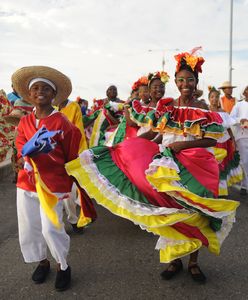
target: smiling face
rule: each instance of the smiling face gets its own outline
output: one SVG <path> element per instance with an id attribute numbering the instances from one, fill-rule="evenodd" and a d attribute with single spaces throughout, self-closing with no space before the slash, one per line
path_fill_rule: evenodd
<path id="1" fill-rule="evenodd" d="M 193 73 L 189 71 L 185 70 L 180 70 L 176 75 L 175 82 L 179 91 L 181 95 L 181 96 L 188 97 L 192 97 L 195 91 L 197 83 L 197 81 Z"/>
<path id="2" fill-rule="evenodd" d="M 110 86 L 107 90 L 106 94 L 109 100 L 115 99 L 116 98 L 118 94 L 117 91 L 117 87 L 115 86 Z"/>
<path id="3" fill-rule="evenodd" d="M 42 107 L 51 105 L 52 101 L 55 97 L 56 96 L 56 92 L 54 90 L 51 86 L 44 82 L 35 82 L 30 88 L 29 92 L 29 96 L 35 106 L 37 106 Z"/>
<path id="4" fill-rule="evenodd" d="M 210 104 L 212 107 L 216 107 L 216 108 L 220 107 L 220 103 L 219 101 L 220 95 L 217 91 L 213 91 L 211 92 L 210 92 L 209 96 L 209 100 Z"/>
<path id="5" fill-rule="evenodd" d="M 152 100 L 158 101 L 159 100 L 164 96 L 165 92 L 165 84 L 159 79 L 155 79 L 150 83 L 149 90 L 150 96 Z"/>
<path id="6" fill-rule="evenodd" d="M 145 103 L 149 103 L 150 99 L 150 96 L 148 86 L 143 85 L 139 87 L 138 94 L 140 99 Z"/>

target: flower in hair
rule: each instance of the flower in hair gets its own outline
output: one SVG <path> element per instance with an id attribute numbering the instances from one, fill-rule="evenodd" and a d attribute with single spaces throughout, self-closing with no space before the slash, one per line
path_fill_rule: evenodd
<path id="1" fill-rule="evenodd" d="M 148 78 L 145 76 L 141 76 L 143 77 L 139 78 L 138 83 L 139 81 L 140 86 L 143 85 L 148 85 Z"/>
<path id="2" fill-rule="evenodd" d="M 208 86 L 208 91 L 211 92 L 215 92 L 219 93 L 221 92 L 214 87 L 215 86 Z"/>
<path id="3" fill-rule="evenodd" d="M 134 82 L 134 84 L 132 86 L 132 91 L 134 91 L 138 89 L 139 88 L 138 83 L 138 81 Z"/>
<path id="4" fill-rule="evenodd" d="M 181 68 L 182 64 L 185 63 L 192 69 L 192 71 L 200 72 L 200 73 L 202 72 L 202 68 L 201 67 L 204 62 L 205 61 L 203 57 L 197 56 L 195 54 L 196 51 L 202 48 L 200 47 L 196 47 L 198 48 L 194 48 L 190 53 L 186 52 L 178 54 L 174 56 L 177 62 L 176 71 L 177 73 Z"/>
<path id="5" fill-rule="evenodd" d="M 147 86 L 148 84 L 148 78 L 145 76 L 143 76 L 140 78 L 135 82 L 134 83 L 132 87 L 132 89 L 133 91 L 138 89 L 139 87 L 143 85 Z"/>
<path id="6" fill-rule="evenodd" d="M 148 85 L 150 84 L 153 79 L 160 79 L 165 85 L 168 82 L 170 77 L 167 72 L 161 71 L 162 72 L 158 72 L 150 73 L 148 76 Z"/>
<path id="7" fill-rule="evenodd" d="M 167 73 L 167 72 L 162 71 L 161 73 L 160 71 L 161 81 L 166 84 L 169 80 L 170 77 Z"/>

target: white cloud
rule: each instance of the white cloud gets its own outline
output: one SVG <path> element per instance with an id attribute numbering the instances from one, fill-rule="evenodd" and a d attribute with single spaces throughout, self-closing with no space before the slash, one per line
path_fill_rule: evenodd
<path id="1" fill-rule="evenodd" d="M 206 93 L 208 83 L 217 86 L 228 78 L 229 22 L 230 9 L 228 0 L 210 0 L 206 1 L 192 0 L 156 0 L 152 1 L 144 0 L 122 0 L 45 0 L 41 1 L 21 0 L 2 0 L 0 4 L 0 32 L 2 39 L 0 54 L 0 77 L 1 87 L 8 91 L 11 85 L 10 80 L 11 75 L 16 69 L 25 65 L 47 65 L 57 68 L 69 76 L 72 80 L 74 88 L 71 99 L 79 95 L 90 100 L 96 97 L 104 97 L 106 88 L 111 83 L 115 83 L 118 87 L 120 97 L 127 98 L 132 83 L 140 76 L 160 69 L 163 55 L 166 60 L 166 68 L 172 79 L 167 88 L 167 93 L 173 96 L 177 94 L 173 80 L 175 65 L 173 57 L 176 51 L 171 49 L 180 48 L 181 51 L 187 51 L 198 45 L 204 46 L 202 54 L 206 60 L 201 78 L 200 85 Z M 233 50 L 233 82 L 240 87 L 235 92 L 239 97 L 240 90 L 246 83 L 248 64 L 247 59 L 248 41 L 246 30 L 248 26 L 247 13 L 248 4 L 247 0 L 235 0 L 234 5 Z M 147 51 L 153 49 L 152 53 Z"/>

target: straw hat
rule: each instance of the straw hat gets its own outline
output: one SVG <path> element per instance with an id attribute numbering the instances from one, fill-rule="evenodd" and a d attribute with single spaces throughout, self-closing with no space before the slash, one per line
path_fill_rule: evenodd
<path id="1" fill-rule="evenodd" d="M 24 67 L 16 71 L 12 76 L 12 82 L 13 86 L 19 95 L 28 102 L 32 103 L 32 101 L 29 97 L 29 89 L 28 87 L 31 80 L 37 78 L 44 78 L 50 80 L 56 86 L 57 92 L 53 104 L 57 105 L 65 101 L 69 96 L 72 90 L 72 85 L 70 79 L 65 75 L 57 70 L 56 69 L 44 66 L 27 66 L 29 67 Z"/>
<path id="2" fill-rule="evenodd" d="M 3 116 L 4 119 L 6 123 L 16 126 L 19 124 L 21 118 L 24 114 L 20 109 L 16 109 L 14 108 L 11 112 L 10 114 L 6 115 Z"/>
<path id="3" fill-rule="evenodd" d="M 230 81 L 227 81 L 223 82 L 223 83 L 221 87 L 219 87 L 219 89 L 230 88 L 236 88 L 236 86 L 232 86 L 231 82 Z"/>

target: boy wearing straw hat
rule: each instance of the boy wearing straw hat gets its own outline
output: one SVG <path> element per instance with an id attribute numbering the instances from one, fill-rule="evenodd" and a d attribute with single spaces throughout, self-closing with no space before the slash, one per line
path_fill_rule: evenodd
<path id="1" fill-rule="evenodd" d="M 71 279 L 71 270 L 67 263 L 67 255 L 69 251 L 70 239 L 65 231 L 63 221 L 63 199 L 69 198 L 69 194 L 72 187 L 72 181 L 65 171 L 64 164 L 69 161 L 77 157 L 81 135 L 80 131 L 59 112 L 53 108 L 52 103 L 58 104 L 69 96 L 72 88 L 70 79 L 60 72 L 52 68 L 41 66 L 32 66 L 19 69 L 12 76 L 12 81 L 18 93 L 35 107 L 34 111 L 21 119 L 17 131 L 16 143 L 18 154 L 20 168 L 17 181 L 17 209 L 19 236 L 19 240 L 21 249 L 25 262 L 29 263 L 34 262 L 39 262 L 37 267 L 32 276 L 32 280 L 36 283 L 43 283 L 45 280 L 50 270 L 50 264 L 47 258 L 47 245 L 51 253 L 57 264 L 57 274 L 55 284 L 55 288 L 59 291 L 65 290 L 69 287 Z M 39 131 L 45 127 L 49 132 L 53 131 L 61 133 L 54 136 L 51 141 L 54 147 L 50 153 L 40 153 L 34 156 L 25 156 L 23 162 L 22 153 L 24 146 Z"/>
<path id="2" fill-rule="evenodd" d="M 230 114 L 231 111 L 236 102 L 236 100 L 232 95 L 233 88 L 236 88 L 236 86 L 232 86 L 232 85 L 229 81 L 225 81 L 219 88 L 220 89 L 223 91 L 224 95 L 224 96 L 221 97 L 221 106 L 224 111 Z"/>

